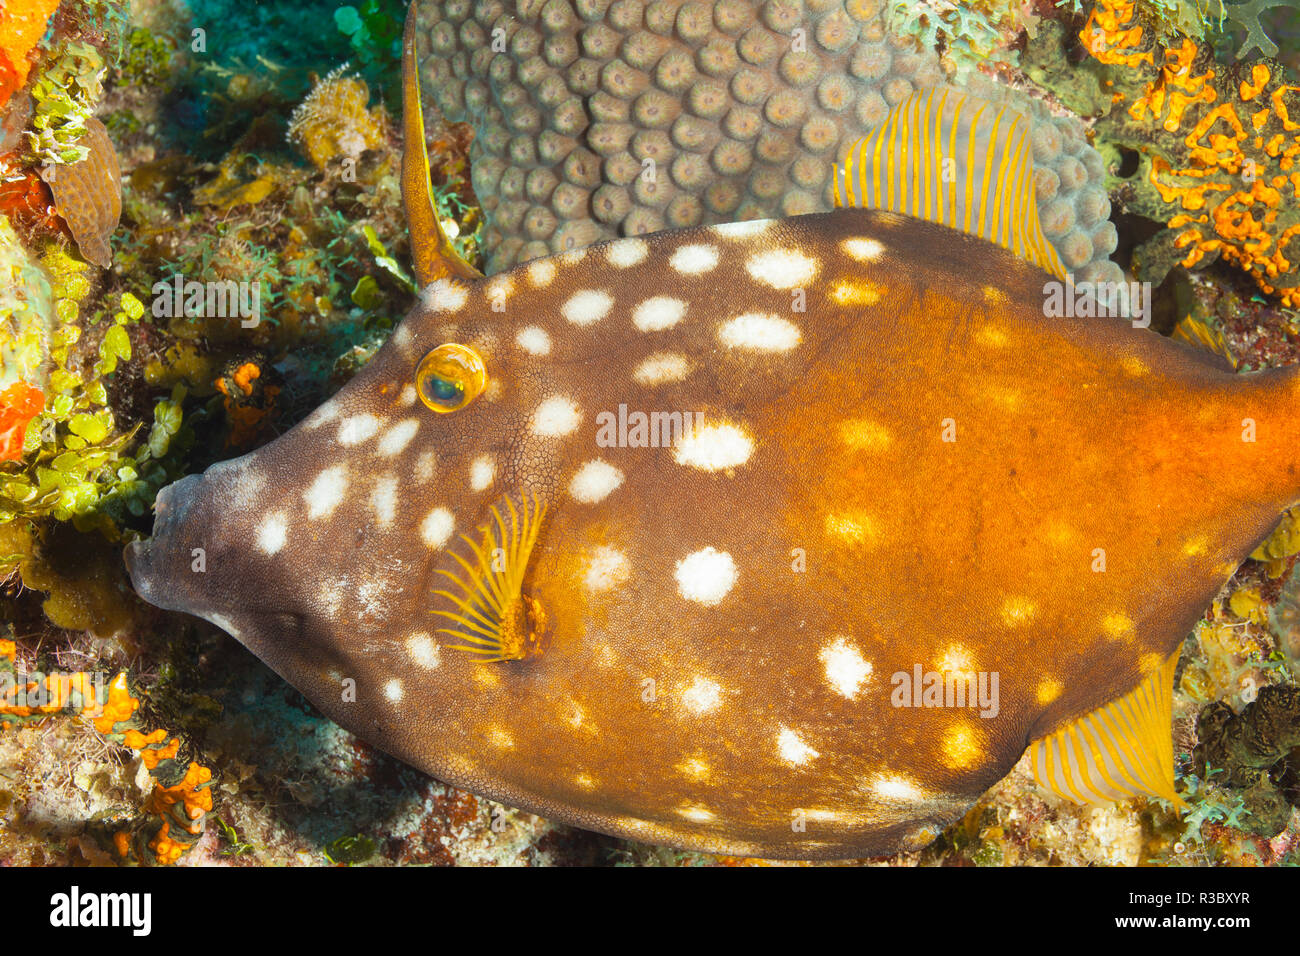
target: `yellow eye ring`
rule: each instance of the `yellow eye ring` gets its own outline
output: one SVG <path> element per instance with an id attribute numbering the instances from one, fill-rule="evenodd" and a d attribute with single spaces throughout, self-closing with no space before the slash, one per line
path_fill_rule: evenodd
<path id="1" fill-rule="evenodd" d="M 439 346 L 425 355 L 416 369 L 415 382 L 418 395 L 427 407 L 438 413 L 454 412 L 466 406 L 484 390 L 488 379 L 484 361 L 475 350 L 465 345 L 450 343 Z"/>

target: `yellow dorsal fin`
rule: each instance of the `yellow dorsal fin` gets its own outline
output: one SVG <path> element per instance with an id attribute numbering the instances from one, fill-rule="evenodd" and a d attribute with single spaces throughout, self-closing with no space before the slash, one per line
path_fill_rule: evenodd
<path id="1" fill-rule="evenodd" d="M 481 278 L 481 273 L 459 255 L 443 230 L 430 189 L 430 175 L 421 107 L 415 43 L 415 12 L 417 4 L 413 3 L 408 7 L 403 36 L 403 121 L 404 143 L 401 178 L 402 194 L 411 241 L 413 265 L 418 285 L 423 287 L 439 279 L 453 276 L 468 279 Z"/>
<path id="2" fill-rule="evenodd" d="M 1072 722 L 1031 745 L 1031 763 L 1037 784 L 1062 798 L 1084 805 L 1101 805 L 1138 796 L 1155 796 L 1171 801 L 1179 810 L 1185 807 L 1174 788 L 1171 727 L 1172 683 L 1178 657 L 1177 651 L 1131 692 Z"/>
<path id="3" fill-rule="evenodd" d="M 1038 219 L 1034 169 L 1028 120 L 1020 113 L 944 86 L 915 93 L 897 106 L 880 126 L 848 148 L 843 167 L 835 168 L 835 206 L 887 210 L 933 221 L 983 238 L 1005 248 L 1066 281 L 1066 271 L 1055 249 L 1042 233 Z"/>

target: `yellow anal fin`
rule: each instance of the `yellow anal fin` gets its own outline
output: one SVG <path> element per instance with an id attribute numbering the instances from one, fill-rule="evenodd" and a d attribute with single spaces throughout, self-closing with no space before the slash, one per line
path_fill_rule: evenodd
<path id="1" fill-rule="evenodd" d="M 404 26 L 402 67 L 404 144 L 401 175 L 401 188 L 411 242 L 413 265 L 418 285 L 423 287 L 439 279 L 453 276 L 468 279 L 482 278 L 482 274 L 460 256 L 444 232 L 430 189 L 430 174 L 421 107 L 415 40 L 416 3 L 410 3 Z"/>
<path id="2" fill-rule="evenodd" d="M 835 169 L 835 206 L 885 210 L 933 221 L 998 244 L 1065 281 L 1068 277 L 1055 249 L 1042 233 L 1038 217 L 1034 169 L 1028 121 L 1019 113 L 943 86 L 914 94 L 894 108 L 882 124 L 848 149 L 843 166 Z"/>
<path id="3" fill-rule="evenodd" d="M 1037 784 L 1062 798 L 1083 805 L 1102 805 L 1139 796 L 1154 796 L 1168 800 L 1181 810 L 1185 805 L 1174 789 L 1171 727 L 1172 683 L 1178 656 L 1177 651 L 1129 693 L 1072 722 L 1031 745 L 1031 763 Z"/>

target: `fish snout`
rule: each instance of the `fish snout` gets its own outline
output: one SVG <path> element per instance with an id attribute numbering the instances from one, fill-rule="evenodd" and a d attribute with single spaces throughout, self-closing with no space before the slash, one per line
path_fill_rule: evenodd
<path id="1" fill-rule="evenodd" d="M 198 490 L 204 479 L 202 475 L 189 475 L 163 488 L 155 499 L 155 521 L 152 538 L 132 542 L 125 548 L 124 559 L 133 587 L 142 598 L 155 606 L 176 610 L 190 610 L 190 605 L 174 584 L 194 559 L 184 533 L 188 518 L 199 495 Z"/>

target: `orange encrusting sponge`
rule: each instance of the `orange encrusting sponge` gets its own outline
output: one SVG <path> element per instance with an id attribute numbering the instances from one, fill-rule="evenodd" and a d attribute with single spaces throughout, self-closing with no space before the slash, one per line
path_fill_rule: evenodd
<path id="1" fill-rule="evenodd" d="M 182 773 L 178 758 L 182 741 L 161 729 L 143 732 L 135 721 L 142 702 L 132 694 L 124 671 L 114 676 L 103 691 L 90 672 L 41 675 L 42 684 L 28 680 L 16 680 L 0 698 L 0 730 L 7 730 L 18 723 L 66 712 L 85 715 L 99 734 L 140 753 L 142 762 L 154 780 L 154 788 L 144 803 L 142 815 L 131 825 L 113 834 L 113 847 L 122 863 L 174 864 L 203 834 L 207 815 L 212 810 L 211 771 L 192 760 Z M 13 640 L 0 640 L 0 671 L 14 676 L 17 646 Z"/>
<path id="2" fill-rule="evenodd" d="M 33 61 L 30 54 L 45 32 L 49 20 L 59 5 L 59 0 L 8 0 L 0 10 L 0 106 L 4 105 L 15 92 L 25 85 Z"/>
<path id="3" fill-rule="evenodd" d="M 1153 122 L 1166 132 L 1180 134 L 1187 161 L 1172 163 L 1163 156 L 1152 156 L 1150 181 L 1171 209 L 1168 227 L 1178 232 L 1174 246 L 1186 252 L 1181 264 L 1192 269 L 1213 253 L 1252 275 L 1263 292 L 1277 296 L 1285 307 L 1300 304 L 1300 286 L 1294 281 L 1300 259 L 1300 226 L 1289 213 L 1300 203 L 1300 124 L 1291 115 L 1300 87 L 1289 85 L 1265 63 L 1254 64 L 1248 77 L 1230 85 L 1192 39 L 1184 39 L 1180 46 L 1132 52 L 1143 40 L 1132 0 L 1098 0 L 1079 38 L 1098 62 L 1155 74 L 1127 110 L 1133 122 Z M 1195 72 L 1199 57 L 1203 72 Z M 1116 103 L 1126 98 L 1117 92 Z"/>

